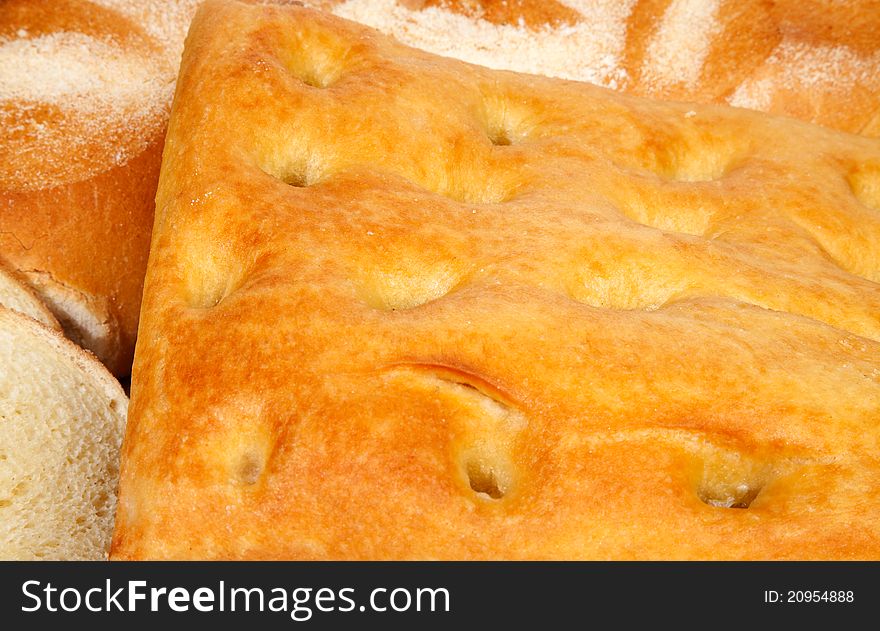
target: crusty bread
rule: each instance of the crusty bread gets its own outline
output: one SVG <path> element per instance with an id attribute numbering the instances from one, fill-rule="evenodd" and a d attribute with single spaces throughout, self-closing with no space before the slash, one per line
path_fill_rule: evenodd
<path id="1" fill-rule="evenodd" d="M 137 326 L 143 273 L 146 263 L 162 145 L 180 48 L 195 0 L 55 0 L 5 0 L 0 15 L 0 256 L 21 272 L 57 317 L 70 337 L 93 352 L 115 373 L 128 374 Z"/>
<path id="2" fill-rule="evenodd" d="M 60 331 L 61 327 L 51 312 L 16 272 L 0 261 L 0 306 L 22 313 L 53 329 Z"/>
<path id="3" fill-rule="evenodd" d="M 880 145 L 877 141 L 741 109 L 656 102 L 580 83 L 490 70 L 411 49 L 364 27 L 313 10 L 212 0 L 203 4 L 190 30 L 166 143 L 123 453 L 114 558 L 705 558 L 880 558 Z"/>
<path id="4" fill-rule="evenodd" d="M 184 33 L 197 0 L 5 0 L 0 17 L 0 226 L 0 253 L 25 275 L 74 340 L 95 352 L 116 375 L 128 374 L 134 342 L 167 109 Z M 880 40 L 874 36 L 880 26 L 880 9 L 873 3 L 835 3 L 795 0 L 635 0 L 595 2 L 520 0 L 310 0 L 314 4 L 383 29 L 409 44 L 491 66 L 585 80 L 639 94 L 705 102 L 719 101 L 794 116 L 852 132 L 880 136 Z M 89 68 L 90 77 L 76 75 Z"/>
<path id="5" fill-rule="evenodd" d="M 76 559 L 93 560 L 105 558 L 112 530 L 119 454 L 128 401 L 119 384 L 96 359 L 56 332 L 19 313 L 0 307 L 0 559 L 28 560 L 45 559 Z"/>
<path id="6" fill-rule="evenodd" d="M 492 67 L 588 81 L 623 91 L 659 98 L 703 102 L 726 102 L 732 105 L 792 116 L 850 132 L 880 136 L 880 4 L 874 0 L 843 2 L 835 0 L 307 0 L 307 4 L 324 8 L 392 34 L 405 44 Z"/>

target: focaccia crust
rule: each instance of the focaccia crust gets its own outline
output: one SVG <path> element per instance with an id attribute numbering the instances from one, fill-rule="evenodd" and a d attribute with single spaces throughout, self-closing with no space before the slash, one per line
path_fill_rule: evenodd
<path id="1" fill-rule="evenodd" d="M 369 29 L 310 9 L 208 0 L 190 29 L 166 142 L 135 364 L 113 551 L 114 558 L 617 558 L 880 558 L 880 145 L 877 141 L 734 108 L 653 102 L 574 82 L 489 70 L 410 49 Z"/>

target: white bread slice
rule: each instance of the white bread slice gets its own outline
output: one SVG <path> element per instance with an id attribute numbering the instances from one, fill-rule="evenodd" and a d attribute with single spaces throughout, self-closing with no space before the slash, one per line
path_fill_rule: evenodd
<path id="1" fill-rule="evenodd" d="M 20 281 L 13 270 L 0 261 L 0 305 L 24 314 L 53 329 L 60 331 L 61 326 L 47 306 L 43 303 L 31 289 Z"/>
<path id="2" fill-rule="evenodd" d="M 0 559 L 30 560 L 45 559 L 68 560 L 96 560 L 106 558 L 115 511 L 118 458 L 128 404 L 121 386 L 93 356 L 79 348 L 59 333 L 11 309 L 0 307 Z"/>

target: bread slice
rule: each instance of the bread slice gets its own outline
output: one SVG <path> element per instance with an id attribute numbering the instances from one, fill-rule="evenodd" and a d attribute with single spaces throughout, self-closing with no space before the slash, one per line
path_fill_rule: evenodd
<path id="1" fill-rule="evenodd" d="M 71 339 L 93 351 L 115 374 L 129 374 L 137 326 L 144 269 L 148 253 L 156 187 L 166 125 L 182 42 L 196 0 L 54 0 L 5 0 L 0 15 L 0 255 L 23 275 L 56 316 Z"/>
<path id="2" fill-rule="evenodd" d="M 0 559 L 9 560 L 98 560 L 106 557 L 112 529 L 118 471 L 118 456 L 127 410 L 127 399 L 118 383 L 97 360 L 58 333 L 22 314 L 0 307 Z"/>
<path id="3" fill-rule="evenodd" d="M 665 99 L 721 103 L 795 117 L 853 133 L 880 136 L 876 122 L 880 109 L 880 4 L 874 2 L 839 2 L 832 0 L 598 0 L 583 1 L 533 0 L 307 0 L 306 4 L 331 10 L 336 14 L 377 28 L 406 44 L 489 67 L 587 81 L 630 93 Z"/>
<path id="4" fill-rule="evenodd" d="M 14 271 L 0 261 L 0 306 L 22 313 L 52 329 L 60 331 L 61 327 L 51 312 L 45 305 Z"/>
<path id="5" fill-rule="evenodd" d="M 581 83 L 486 69 L 413 49 L 364 26 L 305 8 L 206 1 L 191 26 L 169 128 L 134 371 L 113 552 L 115 558 L 485 559 L 684 558 L 695 559 L 880 558 L 880 151 L 878 141 L 743 109 L 653 101 Z"/>

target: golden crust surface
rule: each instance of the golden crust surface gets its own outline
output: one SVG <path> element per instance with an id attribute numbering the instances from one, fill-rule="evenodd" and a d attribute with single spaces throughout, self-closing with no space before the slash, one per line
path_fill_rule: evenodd
<path id="1" fill-rule="evenodd" d="M 187 43 L 165 150 L 123 455 L 113 558 L 442 558 L 685 559 L 880 558 L 880 146 L 876 141 L 742 110 L 647 101 L 580 83 L 488 70 L 404 47 L 372 30 L 308 9 L 210 0 L 199 10 Z"/>

